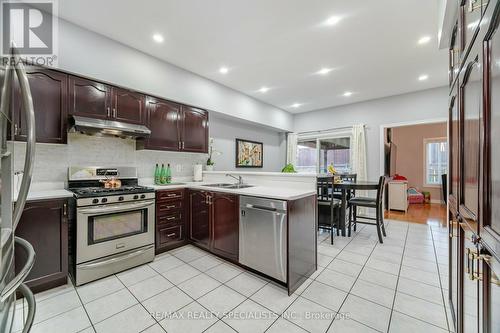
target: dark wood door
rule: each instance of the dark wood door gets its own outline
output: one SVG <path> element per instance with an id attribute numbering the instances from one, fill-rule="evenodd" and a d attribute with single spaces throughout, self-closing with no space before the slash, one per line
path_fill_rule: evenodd
<path id="1" fill-rule="evenodd" d="M 211 193 L 211 197 L 210 201 L 211 205 L 211 215 L 212 219 L 211 224 L 211 250 L 215 253 L 232 260 L 238 260 L 239 244 L 239 203 L 238 196 L 222 193 Z"/>
<path id="2" fill-rule="evenodd" d="M 82 78 L 70 76 L 69 81 L 69 104 L 70 102 L 69 113 L 72 115 L 82 116 L 103 119 L 107 119 L 111 117 L 111 88 L 104 84 Z"/>
<path id="3" fill-rule="evenodd" d="M 204 191 L 189 191 L 189 236 L 190 240 L 207 249 L 210 249 L 210 206 L 208 200 L 209 194 Z"/>
<path id="4" fill-rule="evenodd" d="M 479 285 L 478 266 L 477 268 L 479 254 L 475 239 L 475 226 L 468 223 L 460 223 L 460 255 L 461 260 L 459 269 L 460 277 L 460 301 L 461 307 L 460 311 L 459 332 L 463 332 L 472 333 L 479 332 Z"/>
<path id="5" fill-rule="evenodd" d="M 33 247 L 36 253 L 35 263 L 31 271 L 26 280 L 29 287 L 36 292 L 52 288 L 67 283 L 68 261 L 68 235 L 67 212 L 67 204 L 66 200 L 48 200 L 44 201 L 36 201 L 27 203 L 16 231 L 16 235 L 28 241 Z M 20 248 L 16 248 L 15 255 L 16 274 L 26 261 L 26 253 Z"/>
<path id="6" fill-rule="evenodd" d="M 112 106 L 112 116 L 114 120 L 141 125 L 145 124 L 145 96 L 142 94 L 119 88 L 112 88 L 112 97 L 113 101 Z"/>
<path id="7" fill-rule="evenodd" d="M 181 107 L 179 104 L 174 103 L 163 100 L 148 97 L 146 105 L 148 118 L 147 125 L 151 131 L 151 135 L 146 139 L 138 141 L 138 148 L 143 149 L 149 149 L 173 151 L 178 151 L 180 147 L 180 139 L 179 122 Z"/>
<path id="8" fill-rule="evenodd" d="M 481 159 L 481 127 L 482 83 L 481 60 L 478 52 L 474 52 L 470 54 L 468 62 L 464 68 L 460 78 L 461 85 L 460 92 L 461 101 L 460 106 L 460 124 L 461 128 L 460 141 L 461 146 L 460 159 L 461 163 L 460 167 L 459 204 L 459 212 L 466 222 L 478 229 L 479 205 L 480 177 Z M 478 50 L 474 49 L 470 52 Z M 476 229 L 476 233 L 480 230 Z"/>
<path id="9" fill-rule="evenodd" d="M 484 216 L 481 222 L 481 228 L 480 232 L 482 240 L 488 245 L 492 256 L 500 258 L 500 147 L 498 143 L 500 142 L 500 96 L 498 92 L 500 91 L 500 54 L 500 1 L 495 1 L 490 5 L 497 5 L 499 10 L 492 14 L 492 7 L 484 17 L 489 21 L 493 22 L 487 35 L 484 51 L 485 77 L 485 98 L 484 117 L 485 121 L 484 150 L 485 154 L 484 159 L 484 182 L 483 195 L 484 201 L 482 206 L 484 210 Z"/>
<path id="10" fill-rule="evenodd" d="M 66 74 L 50 70 L 31 67 L 27 69 L 27 74 L 31 91 L 35 113 L 36 127 L 36 142 L 49 143 L 65 144 L 67 141 L 67 119 L 68 97 L 68 77 Z M 14 125 L 15 140 L 20 141 L 27 141 L 27 136 L 26 119 L 24 114 L 20 88 L 19 83 L 16 76 L 14 83 L 13 113 L 15 118 Z"/>
<path id="11" fill-rule="evenodd" d="M 458 84 L 455 86 L 449 102 L 449 143 L 450 147 L 449 152 L 449 181 L 450 185 L 448 189 L 449 195 L 448 197 L 449 207 L 453 215 L 456 215 L 458 211 L 458 200 L 460 176 L 459 172 L 460 160 L 460 119 L 458 91 Z"/>
<path id="12" fill-rule="evenodd" d="M 182 151 L 191 152 L 208 153 L 208 111 L 186 106 L 182 106 L 182 129 L 181 133 Z"/>
<path id="13" fill-rule="evenodd" d="M 482 246 L 481 249 L 481 259 L 479 263 L 479 272 L 481 279 L 479 283 L 480 285 L 480 295 L 482 295 L 481 310 L 482 318 L 479 320 L 481 325 L 480 330 L 486 333 L 500 332 L 500 260 L 493 255 L 489 248 Z"/>

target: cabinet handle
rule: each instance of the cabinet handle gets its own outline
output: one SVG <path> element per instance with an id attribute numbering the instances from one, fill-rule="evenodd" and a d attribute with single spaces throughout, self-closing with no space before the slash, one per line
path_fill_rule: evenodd
<path id="1" fill-rule="evenodd" d="M 14 134 L 16 137 L 19 133 L 19 128 L 17 124 L 14 124 Z"/>
<path id="2" fill-rule="evenodd" d="M 63 206 L 63 216 L 67 216 L 67 205 L 66 202 Z"/>
<path id="3" fill-rule="evenodd" d="M 168 194 L 167 197 L 175 197 L 178 195 L 176 194 Z"/>
<path id="4" fill-rule="evenodd" d="M 171 237 L 177 235 L 174 233 L 169 233 L 171 234 L 167 234 L 167 237 Z"/>
<path id="5" fill-rule="evenodd" d="M 174 220 L 177 218 L 175 217 L 167 217 L 166 220 Z"/>
<path id="6" fill-rule="evenodd" d="M 185 143 L 186 142 L 182 141 L 182 149 L 185 149 Z"/>
<path id="7" fill-rule="evenodd" d="M 164 209 L 169 209 L 177 207 L 174 205 L 168 205 L 164 207 L 166 208 Z"/>
<path id="8" fill-rule="evenodd" d="M 116 118 L 117 117 L 117 113 L 116 108 L 113 108 L 113 117 Z"/>
<path id="9" fill-rule="evenodd" d="M 111 117 L 111 114 L 110 109 L 111 108 L 107 107 L 107 117 Z"/>

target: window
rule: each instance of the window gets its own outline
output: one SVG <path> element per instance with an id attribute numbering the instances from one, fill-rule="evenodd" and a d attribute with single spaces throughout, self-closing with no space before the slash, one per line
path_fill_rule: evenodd
<path id="1" fill-rule="evenodd" d="M 429 186 L 438 186 L 442 184 L 441 177 L 442 175 L 447 173 L 448 165 L 448 150 L 446 138 L 440 138 L 436 139 L 428 139 L 424 140 L 425 154 L 424 164 L 425 180 L 425 184 Z"/>
<path id="2" fill-rule="evenodd" d="M 314 138 L 300 139 L 299 137 L 297 148 L 297 163 L 296 168 L 298 172 L 327 173 L 327 167 L 332 164 L 338 172 L 347 173 L 351 171 L 350 164 L 351 154 L 350 143 L 351 139 L 349 135 L 342 137 Z"/>
<path id="3" fill-rule="evenodd" d="M 317 172 L 317 162 L 318 158 L 317 151 L 317 140 L 308 140 L 300 141 L 299 139 L 297 147 L 297 166 L 296 168 L 298 172 L 310 172 L 314 173 Z"/>

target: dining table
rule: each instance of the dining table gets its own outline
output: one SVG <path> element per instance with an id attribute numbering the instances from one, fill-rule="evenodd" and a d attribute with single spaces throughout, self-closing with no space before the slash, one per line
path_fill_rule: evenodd
<path id="1" fill-rule="evenodd" d="M 378 190 L 379 182 L 373 181 L 367 181 L 361 180 L 351 181 L 343 180 L 339 182 L 334 182 L 332 186 L 332 194 L 336 190 L 340 191 L 341 200 L 341 204 L 339 226 L 340 231 L 342 236 L 346 236 L 346 219 L 347 215 L 346 212 L 348 205 L 348 201 L 353 193 L 356 191 L 374 191 Z M 325 182 L 329 180 L 331 181 L 333 177 L 332 175 L 326 176 L 321 175 L 317 177 L 318 182 Z"/>

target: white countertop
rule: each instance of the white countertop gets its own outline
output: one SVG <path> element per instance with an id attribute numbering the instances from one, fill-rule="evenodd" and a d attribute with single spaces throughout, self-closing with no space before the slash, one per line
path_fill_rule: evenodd
<path id="1" fill-rule="evenodd" d="M 233 194 L 260 197 L 283 200 L 295 200 L 317 194 L 315 191 L 301 189 L 272 187 L 263 185 L 256 185 L 251 187 L 239 189 L 230 189 L 218 187 L 203 186 L 212 184 L 215 182 L 185 182 L 183 183 L 176 183 L 168 185 L 157 185 L 146 183 L 141 183 L 141 185 L 151 187 L 157 190 L 170 190 L 182 188 L 187 188 L 201 190 L 229 193 Z"/>
<path id="2" fill-rule="evenodd" d="M 41 200 L 62 198 L 73 197 L 73 193 L 67 190 L 63 189 L 47 189 L 43 190 L 36 190 L 32 191 L 32 190 L 29 191 L 27 201 Z M 14 201 L 17 201 L 17 192 L 14 197 Z"/>

